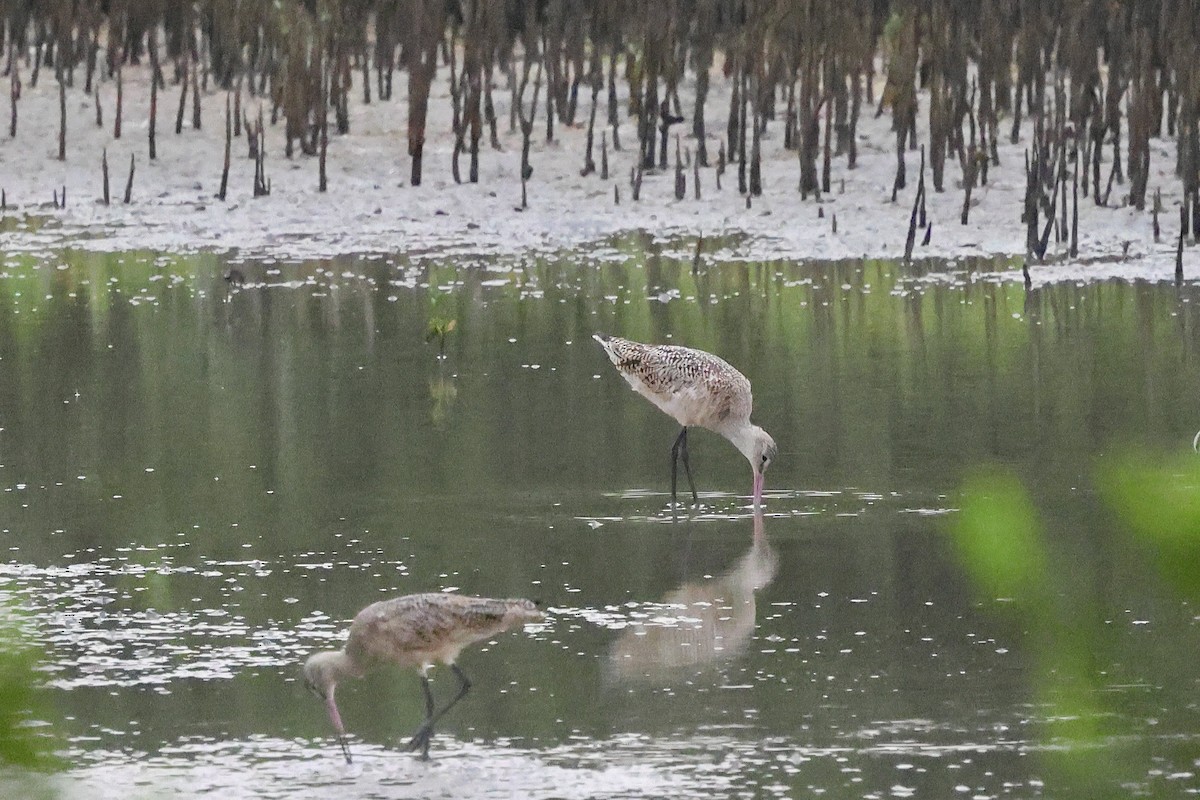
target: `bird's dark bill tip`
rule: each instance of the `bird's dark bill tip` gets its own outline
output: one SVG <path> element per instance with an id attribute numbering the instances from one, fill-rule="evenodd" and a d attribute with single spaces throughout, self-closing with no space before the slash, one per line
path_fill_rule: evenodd
<path id="1" fill-rule="evenodd" d="M 608 334 L 600 332 L 593 333 L 593 338 L 601 342 L 608 342 L 612 337 Z"/>

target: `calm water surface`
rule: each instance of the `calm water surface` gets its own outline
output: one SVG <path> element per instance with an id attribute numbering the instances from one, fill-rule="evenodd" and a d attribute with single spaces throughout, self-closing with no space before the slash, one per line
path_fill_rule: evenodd
<path id="1" fill-rule="evenodd" d="M 989 271 L 1006 265 L 939 266 L 936 277 L 888 262 L 728 264 L 692 275 L 689 250 L 629 237 L 583 257 L 483 263 L 453 256 L 276 264 L 205 256 L 8 256 L 0 277 L 0 594 L 27 613 L 53 699 L 48 724 L 68 767 L 45 781 L 9 774 L 0 788 L 82 798 L 187 796 L 219 791 L 230 797 L 938 797 L 1186 796 L 1200 792 L 1197 611 L 1169 590 L 1093 491 L 1095 466 L 1126 447 L 1185 450 L 1200 423 L 1200 287 L 1115 283 L 1049 285 L 1029 293 Z M 538 596 L 553 610 L 547 623 L 467 650 L 460 662 L 476 687 L 442 723 L 428 764 L 401 749 L 423 714 L 416 675 L 386 670 L 338 690 L 356 762 L 344 765 L 322 709 L 296 679 L 299 663 L 312 651 L 336 646 L 357 609 L 390 594 L 446 589 L 489 596 Z M 750 470 L 728 442 L 702 431 L 690 437 L 701 507 L 673 518 L 666 507 L 673 422 L 628 390 L 589 335 L 595 330 L 710 349 L 742 368 L 755 384 L 756 418 L 781 445 L 768 479 L 767 515 L 758 528 L 747 506 Z M 1084 667 L 1064 680 L 1046 655 L 1048 645 L 969 581 L 947 537 L 961 480 L 982 463 L 1008 467 L 1027 485 L 1045 525 L 1058 594 L 1081 638 Z M 1056 724 L 1075 715 L 1096 733 L 1081 747 L 1067 747 Z M 1083 748 L 1107 767 L 1090 775 L 1062 753 Z M 428 326 L 454 320 L 442 359 Z M 453 676 L 439 670 L 434 692 L 452 692 Z M 232 265 L 247 278 L 239 288 L 221 279 Z"/>

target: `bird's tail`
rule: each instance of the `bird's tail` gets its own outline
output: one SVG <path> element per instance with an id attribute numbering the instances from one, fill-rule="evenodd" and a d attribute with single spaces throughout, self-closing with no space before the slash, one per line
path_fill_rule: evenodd
<path id="1" fill-rule="evenodd" d="M 630 354 L 628 352 L 635 343 L 628 340 L 602 333 L 597 333 L 592 336 L 601 346 L 604 350 L 613 364 L 620 365 Z"/>

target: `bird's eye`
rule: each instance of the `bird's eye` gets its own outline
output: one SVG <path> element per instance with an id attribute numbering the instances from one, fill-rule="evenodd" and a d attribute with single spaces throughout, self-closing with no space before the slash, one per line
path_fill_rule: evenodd
<path id="1" fill-rule="evenodd" d="M 764 465 L 768 463 L 769 463 L 770 460 L 768 456 L 764 454 L 761 459 L 761 460 Z"/>

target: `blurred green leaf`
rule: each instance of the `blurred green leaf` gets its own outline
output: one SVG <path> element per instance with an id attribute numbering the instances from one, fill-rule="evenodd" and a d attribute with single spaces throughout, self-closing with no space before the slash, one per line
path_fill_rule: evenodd
<path id="1" fill-rule="evenodd" d="M 1099 644 L 1087 623 L 1086 604 L 1057 602 L 1051 591 L 1051 563 L 1041 522 L 1026 489 L 1012 472 L 993 469 L 973 474 L 963 485 L 960 514 L 951 529 L 956 549 L 981 599 L 1011 599 L 1036 665 L 1033 683 L 1037 706 L 1047 713 L 1040 733 L 1050 786 L 1091 798 L 1111 797 L 1123 779 L 1126 761 L 1114 757 L 1113 744 L 1102 724 L 1111 712 L 1101 694 L 1092 658 Z"/>
<path id="2" fill-rule="evenodd" d="M 1099 470 L 1097 480 L 1102 497 L 1141 542 L 1148 546 L 1156 558 L 1159 571 L 1179 593 L 1194 600 L 1200 599 L 1200 460 L 1192 453 L 1166 461 L 1139 454 L 1126 456 Z"/>
<path id="3" fill-rule="evenodd" d="M 1037 514 L 1025 490 L 1015 476 L 1008 472 L 988 471 L 972 475 L 964 485 L 961 510 L 951 529 L 958 553 L 983 599 L 1010 599 L 1020 603 L 1040 603 L 1046 598 L 1047 556 Z"/>
<path id="4" fill-rule="evenodd" d="M 57 760 L 51 753 L 55 743 L 45 722 L 49 716 L 49 700 L 36 671 L 40 650 L 30 643 L 20 624 L 20 617 L 10 608 L 0 607 L 0 764 L 33 769 L 48 769 L 58 766 Z"/>

